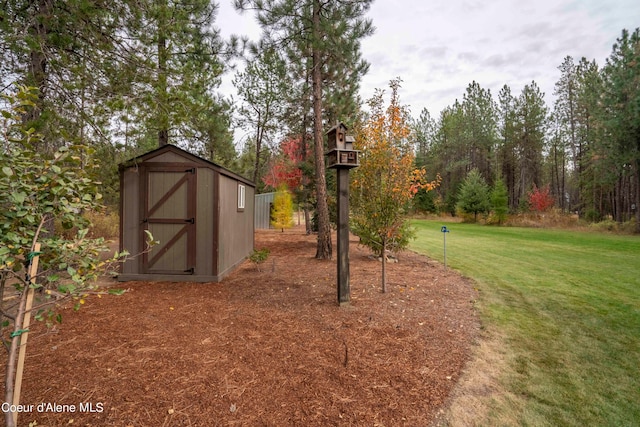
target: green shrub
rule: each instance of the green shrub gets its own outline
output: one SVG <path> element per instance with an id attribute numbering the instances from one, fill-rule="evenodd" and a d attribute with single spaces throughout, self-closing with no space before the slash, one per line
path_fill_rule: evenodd
<path id="1" fill-rule="evenodd" d="M 269 255 L 270 251 L 268 248 L 264 248 L 259 250 L 254 249 L 250 255 L 249 257 L 250 261 L 254 263 L 259 272 L 260 270 L 260 264 L 264 263 L 267 259 Z"/>
<path id="2" fill-rule="evenodd" d="M 437 204 L 438 195 L 436 191 L 427 191 L 424 189 L 420 189 L 416 194 L 412 200 L 414 212 L 415 211 L 418 213 L 438 213 L 439 211 Z"/>
<path id="3" fill-rule="evenodd" d="M 585 212 L 584 217 L 584 219 L 589 222 L 598 222 L 602 220 L 602 215 L 597 210 L 593 209 L 589 209 Z"/>

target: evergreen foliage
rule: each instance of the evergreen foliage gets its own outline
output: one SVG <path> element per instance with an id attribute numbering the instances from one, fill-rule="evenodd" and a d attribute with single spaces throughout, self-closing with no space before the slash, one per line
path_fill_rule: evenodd
<path id="1" fill-rule="evenodd" d="M 507 218 L 508 210 L 508 193 L 507 188 L 503 180 L 500 178 L 494 181 L 495 182 L 490 194 L 491 206 L 491 211 L 493 212 L 494 218 L 499 224 L 503 224 Z"/>
<path id="2" fill-rule="evenodd" d="M 88 238 L 89 222 L 81 212 L 98 208 L 102 197 L 98 189 L 99 183 L 92 179 L 89 171 L 96 167 L 92 148 L 80 145 L 60 146 L 49 156 L 34 149 L 41 143 L 43 137 L 32 127 L 27 127 L 22 118 L 38 105 L 34 88 L 20 87 L 17 93 L 4 98 L 11 108 L 1 111 L 0 134 L 0 228 L 0 337 L 8 353 L 5 375 L 5 402 L 12 402 L 16 369 L 17 352 L 20 345 L 25 317 L 33 315 L 37 320 L 61 321 L 61 316 L 55 309 L 64 302 L 73 301 L 77 310 L 84 302 L 84 294 L 97 289 L 96 279 L 105 272 L 108 260 L 100 260 L 100 253 L 108 250 L 104 238 Z M 26 296 L 34 289 L 42 290 L 42 299 L 32 313 L 26 311 Z M 53 233 L 55 220 L 68 231 L 75 227 L 78 231 L 70 236 Z M 39 255 L 39 274 L 29 277 L 29 266 L 34 255 Z M 5 411 L 6 426 L 14 426 L 12 411 Z M 18 298 L 6 298 L 11 288 Z M 110 261 L 117 262 L 122 256 L 116 253 Z M 41 244 L 40 253 L 36 252 L 36 243 Z"/>
<path id="3" fill-rule="evenodd" d="M 612 206 L 615 219 L 619 222 L 628 219 L 634 204 L 635 210 L 636 231 L 640 234 L 640 71 L 640 27 L 631 33 L 625 29 L 613 47 L 613 51 L 603 70 L 603 84 L 605 89 L 603 94 L 604 114 L 602 121 L 607 137 L 601 146 L 607 150 L 601 152 L 606 162 L 612 162 L 611 168 L 614 173 L 614 191 L 617 195 Z M 626 193 L 626 197 L 620 193 Z"/>
<path id="4" fill-rule="evenodd" d="M 141 152 L 169 142 L 182 145 L 194 152 L 203 151 L 213 161 L 217 156 L 216 142 L 228 148 L 233 140 L 228 132 L 230 105 L 214 94 L 223 71 L 222 58 L 223 45 L 213 24 L 216 6 L 208 0 L 190 0 L 177 3 L 157 0 L 98 2 L 79 0 L 60 2 L 19 0 L 4 3 L 0 17 L 0 87 L 6 88 L 13 82 L 38 88 L 37 107 L 22 118 L 44 136 L 37 149 L 51 153 L 59 146 L 68 142 L 93 145 L 122 143 L 127 147 L 141 147 Z"/>
<path id="5" fill-rule="evenodd" d="M 414 137 L 420 165 L 441 173 L 442 179 L 439 191 L 446 207 L 451 208 L 458 195 L 458 186 L 471 168 L 476 168 L 490 186 L 495 176 L 501 176 L 506 186 L 509 210 L 513 212 L 530 209 L 528 194 L 532 188 L 549 188 L 556 205 L 564 212 L 575 212 L 591 221 L 611 216 L 618 222 L 628 221 L 633 217 L 640 233 L 640 170 L 638 138 L 638 96 L 637 82 L 640 77 L 640 28 L 632 32 L 624 29 L 604 67 L 599 67 L 595 61 L 582 58 L 577 62 L 568 55 L 559 66 L 560 76 L 555 88 L 556 101 L 551 109 L 545 104 L 545 97 L 534 80 L 526 85 L 520 94 L 514 94 L 507 84 L 498 93 L 496 104 L 491 99 L 491 94 L 474 82 L 469 85 L 461 100 L 443 109 L 432 129 L 427 114 L 414 123 Z"/>
<path id="6" fill-rule="evenodd" d="M 238 112 L 240 116 L 239 125 L 249 129 L 253 134 L 252 144 L 255 150 L 252 180 L 257 183 L 263 178 L 262 172 L 264 171 L 262 160 L 265 155 L 265 143 L 274 141 L 277 135 L 281 133 L 281 123 L 283 119 L 285 105 L 281 102 L 286 96 L 288 86 L 285 65 L 283 60 L 277 51 L 269 48 L 264 48 L 248 61 L 245 69 L 236 73 L 234 80 L 234 84 L 242 101 Z"/>
<path id="7" fill-rule="evenodd" d="M 27 126 L 43 136 L 32 148 L 49 159 L 62 145 L 87 145 L 99 153 L 100 169 L 90 171 L 109 205 L 118 202 L 117 163 L 169 142 L 254 179 L 260 188 L 267 164 L 279 142 L 291 137 L 300 138 L 302 184 L 299 197 L 305 211 L 316 205 L 319 230 L 317 256 L 331 257 L 329 203 L 333 187 L 324 169 L 324 131 L 339 119 L 352 129 L 365 121 L 358 95 L 360 83 L 370 64 L 362 58 L 360 41 L 373 33 L 373 23 L 365 16 L 373 0 L 326 2 L 318 0 L 235 0 L 236 8 L 254 13 L 263 28 L 262 39 L 244 51 L 247 65 L 235 79 L 243 105 L 216 94 L 232 53 L 239 53 L 237 39 L 225 44 L 215 25 L 216 3 L 205 0 L 119 0 L 108 2 L 73 0 L 63 2 L 15 0 L 2 2 L 0 13 L 0 87 L 6 95 L 14 83 L 37 88 L 36 107 L 20 118 Z M 425 108 L 411 124 L 410 146 L 415 150 L 416 165 L 443 176 L 438 194 L 447 210 L 455 210 L 458 187 L 470 169 L 477 168 L 489 186 L 501 175 L 507 188 L 509 209 L 513 212 L 528 205 L 527 194 L 533 187 L 549 187 L 556 204 L 563 212 L 576 212 L 583 218 L 595 220 L 610 217 L 620 223 L 634 218 L 640 233 L 640 166 L 638 140 L 639 29 L 623 30 L 604 65 L 587 58 L 565 57 L 558 66 L 558 80 L 554 89 L 555 102 L 550 106 L 534 80 L 516 94 L 507 84 L 495 95 L 473 80 L 455 101 L 433 118 Z M 234 145 L 231 116 L 235 107 L 251 132 L 240 158 Z M 421 193 L 415 207 L 432 209 L 430 200 Z"/>
<path id="8" fill-rule="evenodd" d="M 478 213 L 485 213 L 489 211 L 491 206 L 490 201 L 489 188 L 486 182 L 477 169 L 472 169 L 462 183 L 458 195 L 458 201 L 457 206 L 462 212 L 474 214 L 474 221 L 477 222 L 477 217 Z"/>
<path id="9" fill-rule="evenodd" d="M 237 10 L 253 10 L 264 31 L 260 47 L 277 47 L 283 51 L 291 67 L 293 94 L 300 97 L 295 109 L 302 113 L 300 122 L 305 127 L 299 131 L 305 143 L 307 133 L 312 135 L 314 152 L 314 176 L 316 215 L 318 222 L 317 259 L 330 259 L 332 255 L 329 209 L 327 201 L 327 184 L 325 175 L 323 118 L 329 118 L 329 123 L 357 110 L 356 99 L 360 78 L 368 69 L 368 63 L 361 58 L 360 40 L 373 32 L 371 21 L 363 18 L 373 0 L 353 0 L 337 2 L 326 2 L 318 0 L 235 0 Z M 311 109 L 299 109 L 298 105 L 309 106 Z M 306 128 L 309 124 L 313 126 L 311 132 Z M 307 115 L 312 110 L 312 116 Z"/>

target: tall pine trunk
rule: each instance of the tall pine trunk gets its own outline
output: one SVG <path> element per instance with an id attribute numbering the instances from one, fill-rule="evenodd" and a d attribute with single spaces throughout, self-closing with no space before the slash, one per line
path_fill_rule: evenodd
<path id="1" fill-rule="evenodd" d="M 260 113 L 258 111 L 258 126 L 256 136 L 256 144 L 254 168 L 253 178 L 253 182 L 257 184 L 258 180 L 260 164 L 260 153 L 262 149 L 262 144 L 264 129 L 262 122 Z"/>
<path id="2" fill-rule="evenodd" d="M 623 177 L 621 172 L 620 172 L 615 184 L 614 193 L 615 212 L 614 217 L 616 222 L 621 223 L 623 222 Z"/>
<path id="3" fill-rule="evenodd" d="M 566 194 L 566 156 L 563 151 L 562 160 L 562 172 L 561 193 L 561 205 L 562 211 L 564 214 L 567 210 L 565 194 Z"/>
<path id="4" fill-rule="evenodd" d="M 312 55 L 313 115 L 314 113 L 314 146 L 316 181 L 317 211 L 318 225 L 318 233 L 316 259 L 331 259 L 332 255 L 332 249 L 326 186 L 324 154 L 322 120 L 322 94 L 321 55 L 320 48 L 314 44 Z M 313 5 L 313 40 L 321 40 L 320 23 L 320 11 L 321 7 L 320 0 L 314 0 Z"/>
<path id="5" fill-rule="evenodd" d="M 166 0 L 160 3 L 160 12 L 158 24 L 157 61 L 158 84 L 157 91 L 156 107 L 158 124 L 158 146 L 161 147 L 169 143 L 168 91 L 167 74 L 168 51 L 167 44 L 167 24 L 166 19 L 167 7 Z"/>
<path id="6" fill-rule="evenodd" d="M 309 235 L 312 233 L 312 228 L 310 211 L 309 200 L 310 186 L 307 178 L 303 175 L 303 180 L 302 205 L 304 212 L 306 234 Z M 308 160 L 308 121 L 309 115 L 305 112 L 309 110 L 306 107 L 302 120 L 301 136 L 300 153 L 301 163 L 306 164 Z M 308 87 L 308 77 L 304 84 Z"/>
<path id="7" fill-rule="evenodd" d="M 33 23 L 29 30 L 34 38 L 38 40 L 37 45 L 31 47 L 29 63 L 29 74 L 26 85 L 38 87 L 38 98 L 36 102 L 38 106 L 28 109 L 22 118 L 24 123 L 29 123 L 38 119 L 42 111 L 41 107 L 47 95 L 46 92 L 47 70 L 48 61 L 43 50 L 46 48 L 47 36 L 50 30 L 48 24 L 51 18 L 53 4 L 49 1 L 45 0 L 39 0 L 37 3 L 37 8 L 32 19 Z"/>

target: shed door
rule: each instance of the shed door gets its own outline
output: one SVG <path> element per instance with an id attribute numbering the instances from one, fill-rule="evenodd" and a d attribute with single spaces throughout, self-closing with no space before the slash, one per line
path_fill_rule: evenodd
<path id="1" fill-rule="evenodd" d="M 146 241 L 145 230 L 149 230 L 158 244 L 142 255 L 142 272 L 146 274 L 158 274 L 185 275 L 194 274 L 195 266 L 196 238 L 195 229 L 196 217 L 196 168 L 187 164 L 178 166 L 155 165 L 142 167 L 142 193 L 142 241 Z"/>

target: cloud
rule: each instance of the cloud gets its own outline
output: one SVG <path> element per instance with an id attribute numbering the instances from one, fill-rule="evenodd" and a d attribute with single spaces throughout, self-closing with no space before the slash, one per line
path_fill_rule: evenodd
<path id="1" fill-rule="evenodd" d="M 488 57 L 482 60 L 482 65 L 486 67 L 491 68 L 501 69 L 505 67 L 511 67 L 515 63 L 519 63 L 521 57 L 521 53 L 514 53 L 516 52 L 507 55 L 503 54 L 495 54 Z"/>
<path id="2" fill-rule="evenodd" d="M 438 117 L 442 109 L 461 99 L 468 85 L 474 80 L 491 92 L 496 100 L 500 90 L 505 83 L 510 87 L 514 96 L 518 96 L 524 86 L 534 80 L 546 95 L 547 104 L 551 105 L 554 85 L 560 76 L 558 67 L 568 54 L 577 61 L 583 56 L 602 65 L 623 28 L 632 30 L 640 25 L 640 8 L 636 0 L 538 0 L 534 3 L 514 0 L 427 0 L 375 0 L 368 13 L 376 29 L 374 35 L 361 41 L 363 58 L 371 64 L 369 72 L 362 80 L 360 96 L 365 100 L 373 96 L 375 88 L 388 89 L 389 80 L 399 76 L 404 80 L 400 92 L 401 102 L 409 104 L 415 116 L 425 107 L 431 112 L 432 117 Z M 240 15 L 233 10 L 230 0 L 220 2 L 220 15 L 216 23 L 224 35 L 232 33 L 249 33 L 255 39 L 260 33 L 252 13 Z"/>
<path id="3" fill-rule="evenodd" d="M 386 68 L 392 65 L 395 60 L 387 52 L 377 51 L 370 54 L 366 56 L 365 59 L 372 64 L 376 64 L 376 68 Z"/>
<path id="4" fill-rule="evenodd" d="M 441 59 L 445 58 L 448 53 L 448 49 L 446 45 L 441 45 L 437 46 L 435 45 L 433 46 L 427 46 L 422 48 L 418 50 L 418 56 L 422 58 Z"/>
<path id="5" fill-rule="evenodd" d="M 519 37 L 526 39 L 534 39 L 538 40 L 541 38 L 546 39 L 551 34 L 557 30 L 548 22 L 536 22 L 529 24 L 525 25 L 519 29 L 518 33 Z"/>
<path id="6" fill-rule="evenodd" d="M 458 53 L 457 58 L 462 61 L 473 62 L 477 62 L 480 58 L 479 54 L 476 52 L 467 51 L 463 51 L 463 52 Z"/>

